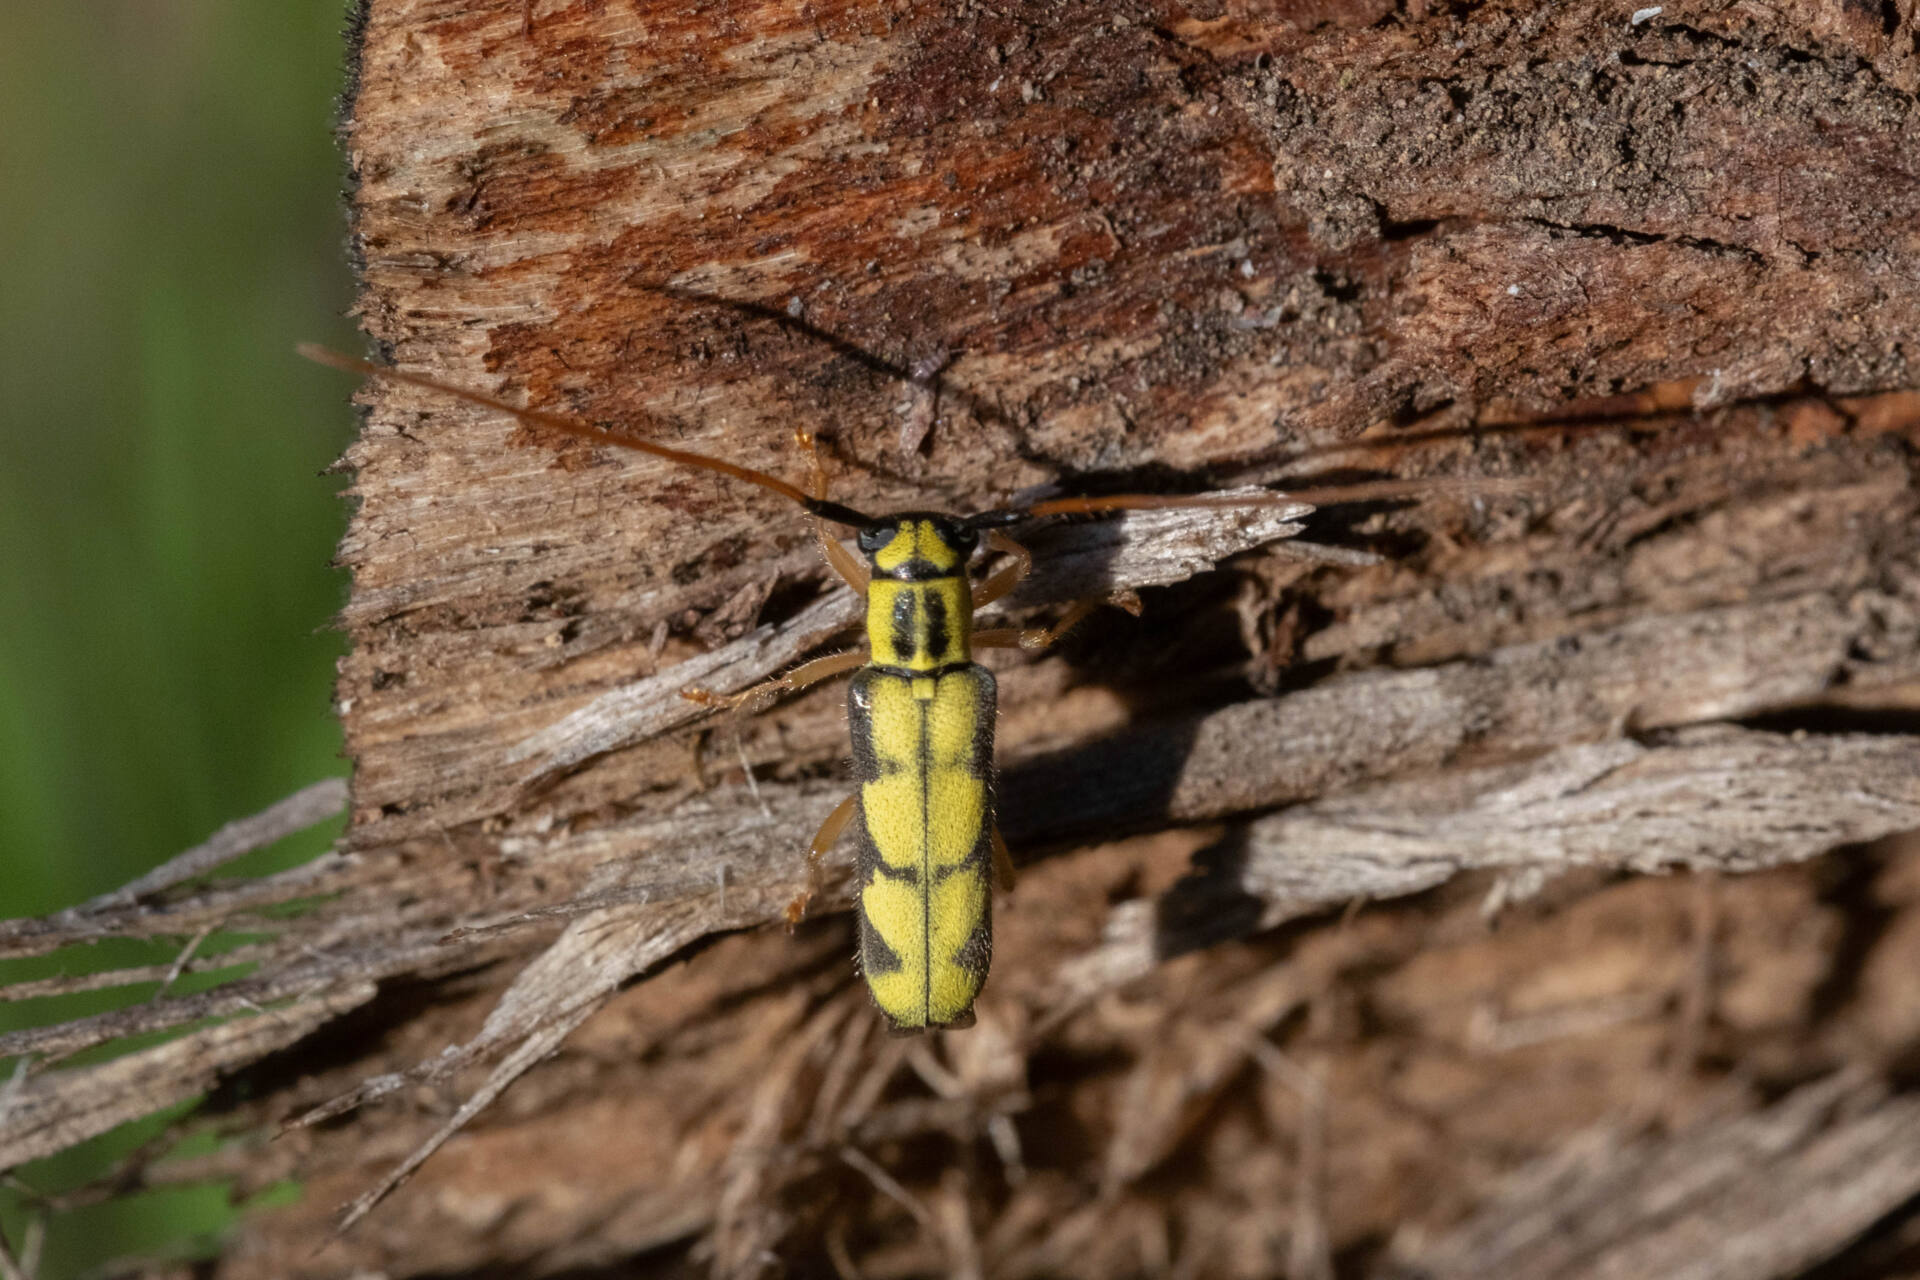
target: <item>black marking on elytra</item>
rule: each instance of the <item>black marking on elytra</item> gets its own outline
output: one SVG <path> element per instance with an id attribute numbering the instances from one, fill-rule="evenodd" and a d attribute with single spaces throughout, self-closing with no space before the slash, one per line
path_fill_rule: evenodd
<path id="1" fill-rule="evenodd" d="M 990 671 L 965 661 L 931 673 L 893 670 L 871 665 L 856 672 L 849 691 L 850 725 L 855 777 L 863 784 L 880 779 L 883 766 L 874 748 L 869 710 L 877 702 L 873 691 L 885 681 L 911 682 L 918 679 L 963 680 L 970 683 L 979 715 L 969 756 L 962 767 L 986 784 L 986 803 L 975 845 L 961 865 L 978 868 L 984 879 L 991 876 L 991 844 L 993 825 L 993 785 L 992 766 L 997 685 Z M 878 878 L 918 885 L 922 878 L 917 868 L 893 868 L 883 861 L 870 829 L 862 800 L 855 813 L 856 883 L 864 889 Z M 870 977 L 901 971 L 903 962 L 861 912 L 858 925 L 861 969 Z M 992 932 L 989 909 L 951 960 L 984 983 L 991 956 Z M 953 1028 L 970 1024 L 972 1015 L 970 1010 L 945 1025 Z"/>
<path id="2" fill-rule="evenodd" d="M 862 783 L 875 781 L 882 776 L 881 765 L 873 746 L 870 710 L 874 702 L 873 689 L 880 679 L 889 678 L 872 666 L 854 672 L 849 688 L 849 726 L 855 778 Z M 864 831 L 864 809 L 860 826 Z"/>
<path id="3" fill-rule="evenodd" d="M 860 952 L 859 959 L 862 971 L 870 977 L 899 972 L 902 967 L 901 959 L 862 912 L 859 917 Z"/>
<path id="4" fill-rule="evenodd" d="M 992 945 L 991 910 L 982 913 L 979 924 L 953 958 L 955 964 L 969 972 L 983 977 L 989 970 Z"/>

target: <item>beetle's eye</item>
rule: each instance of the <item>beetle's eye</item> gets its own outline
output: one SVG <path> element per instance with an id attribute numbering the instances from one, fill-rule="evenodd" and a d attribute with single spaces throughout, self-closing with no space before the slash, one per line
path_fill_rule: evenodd
<path id="1" fill-rule="evenodd" d="M 951 532 L 949 540 L 957 552 L 963 556 L 970 555 L 978 545 L 979 539 L 978 531 L 970 527 L 961 526 Z"/>
<path id="2" fill-rule="evenodd" d="M 875 553 L 886 545 L 894 532 L 891 527 L 879 525 L 863 527 L 858 531 L 856 541 L 860 550 L 865 553 Z"/>

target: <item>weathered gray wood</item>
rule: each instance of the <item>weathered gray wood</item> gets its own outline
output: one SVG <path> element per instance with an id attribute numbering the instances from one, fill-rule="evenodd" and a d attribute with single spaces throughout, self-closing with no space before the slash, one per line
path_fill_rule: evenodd
<path id="1" fill-rule="evenodd" d="M 214 1086 L 224 1075 L 295 1044 L 321 1026 L 373 998 L 375 985 L 363 982 L 182 1036 L 161 1046 L 129 1054 L 98 1064 L 21 1078 L 0 1090 L 0 1168 L 10 1168 L 66 1149 L 113 1128 L 189 1098 Z"/>
<path id="2" fill-rule="evenodd" d="M 1794 1092 L 1767 1109 L 1659 1139 L 1602 1132 L 1585 1135 L 1562 1154 L 1515 1174 L 1511 1191 L 1444 1239 L 1406 1249 L 1406 1256 L 1383 1275 L 1438 1280 L 1498 1275 L 1519 1280 L 1597 1280 L 1654 1275 L 1682 1280 L 1779 1280 L 1823 1261 L 1920 1191 L 1920 1098 L 1888 1096 L 1884 1086 L 1854 1073 L 1840 1073 Z"/>

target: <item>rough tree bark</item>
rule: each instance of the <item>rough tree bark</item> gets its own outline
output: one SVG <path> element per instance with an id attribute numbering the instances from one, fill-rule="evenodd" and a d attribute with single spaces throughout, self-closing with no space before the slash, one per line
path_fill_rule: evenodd
<path id="1" fill-rule="evenodd" d="M 1 1038 L 0 1049 L 42 1055 L 0 1109 L 0 1165 L 39 1155 L 213 1085 L 205 1120 L 250 1141 L 137 1178 L 308 1179 L 302 1203 L 252 1217 L 218 1275 L 716 1273 L 886 1275 L 1805 1275 L 1838 1253 L 1891 1275 L 1912 1260 L 1916 1108 L 1899 1066 L 1920 1044 L 1920 877 L 1885 838 L 1920 826 L 1920 544 L 1912 472 L 1920 406 L 1920 37 L 1910 0 L 1805 4 L 951 3 L 368 0 L 345 127 L 363 320 L 380 355 L 405 368 L 790 474 L 794 424 L 820 433 L 845 502 L 974 510 L 1026 491 L 1416 479 L 1432 498 L 1298 513 L 1185 514 L 1045 530 L 1023 617 L 1084 588 L 1148 588 L 1144 617 L 1100 616 L 1058 656 L 1001 663 L 1003 818 L 1027 877 L 1004 907 L 979 1027 L 925 1043 L 881 1037 L 851 971 L 843 859 L 805 928 L 769 928 L 802 883 L 798 847 L 845 790 L 838 691 L 823 688 L 742 725 L 697 721 L 682 686 L 741 687 L 846 634 L 853 603 L 828 585 L 802 518 L 764 493 L 550 437 L 411 388 L 369 387 L 343 559 L 354 575 L 338 701 L 355 767 L 346 847 L 271 881 L 183 886 L 171 876 L 0 936 L 10 954 L 111 937 L 256 931 L 253 972 L 209 993 Z M 94 1067 L 43 1068 L 115 1036 L 263 1010 Z M 322 1252 L 333 1209 L 449 1140 L 412 1183 Z"/>

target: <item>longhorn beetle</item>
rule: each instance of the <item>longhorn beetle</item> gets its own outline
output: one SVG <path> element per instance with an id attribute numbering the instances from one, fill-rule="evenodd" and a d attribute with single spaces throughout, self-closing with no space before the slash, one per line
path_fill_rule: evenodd
<path id="1" fill-rule="evenodd" d="M 711 706 L 739 706 L 768 693 L 797 691 L 857 667 L 846 702 L 858 788 L 827 817 L 808 847 L 808 890 L 787 910 L 790 921 L 800 919 L 826 853 L 852 823 L 857 841 L 856 882 L 860 968 L 874 1001 L 899 1033 L 971 1026 L 992 950 L 990 866 L 1003 887 L 1012 887 L 1012 864 L 994 819 L 992 771 L 997 686 L 990 672 L 973 661 L 973 650 L 994 647 L 1047 648 L 1101 602 L 1080 600 L 1050 629 L 974 629 L 973 614 L 1011 592 L 1032 566 L 1029 553 L 1002 530 L 1033 517 L 1187 506 L 1241 506 L 1294 501 L 1293 495 L 1129 495 L 1056 499 L 962 516 L 921 510 L 873 516 L 827 499 L 827 478 L 809 435 L 795 433 L 811 458 L 811 492 L 732 462 L 623 435 L 562 415 L 514 406 L 501 399 L 304 344 L 300 354 L 333 368 L 417 386 L 595 443 L 630 449 L 753 484 L 793 501 L 813 519 L 820 548 L 832 570 L 865 597 L 867 647 L 814 659 L 771 681 L 726 698 L 694 689 L 684 695 Z M 969 576 L 969 560 L 981 546 L 1011 558 L 976 586 Z M 829 533 L 829 523 L 853 528 L 862 562 Z"/>

